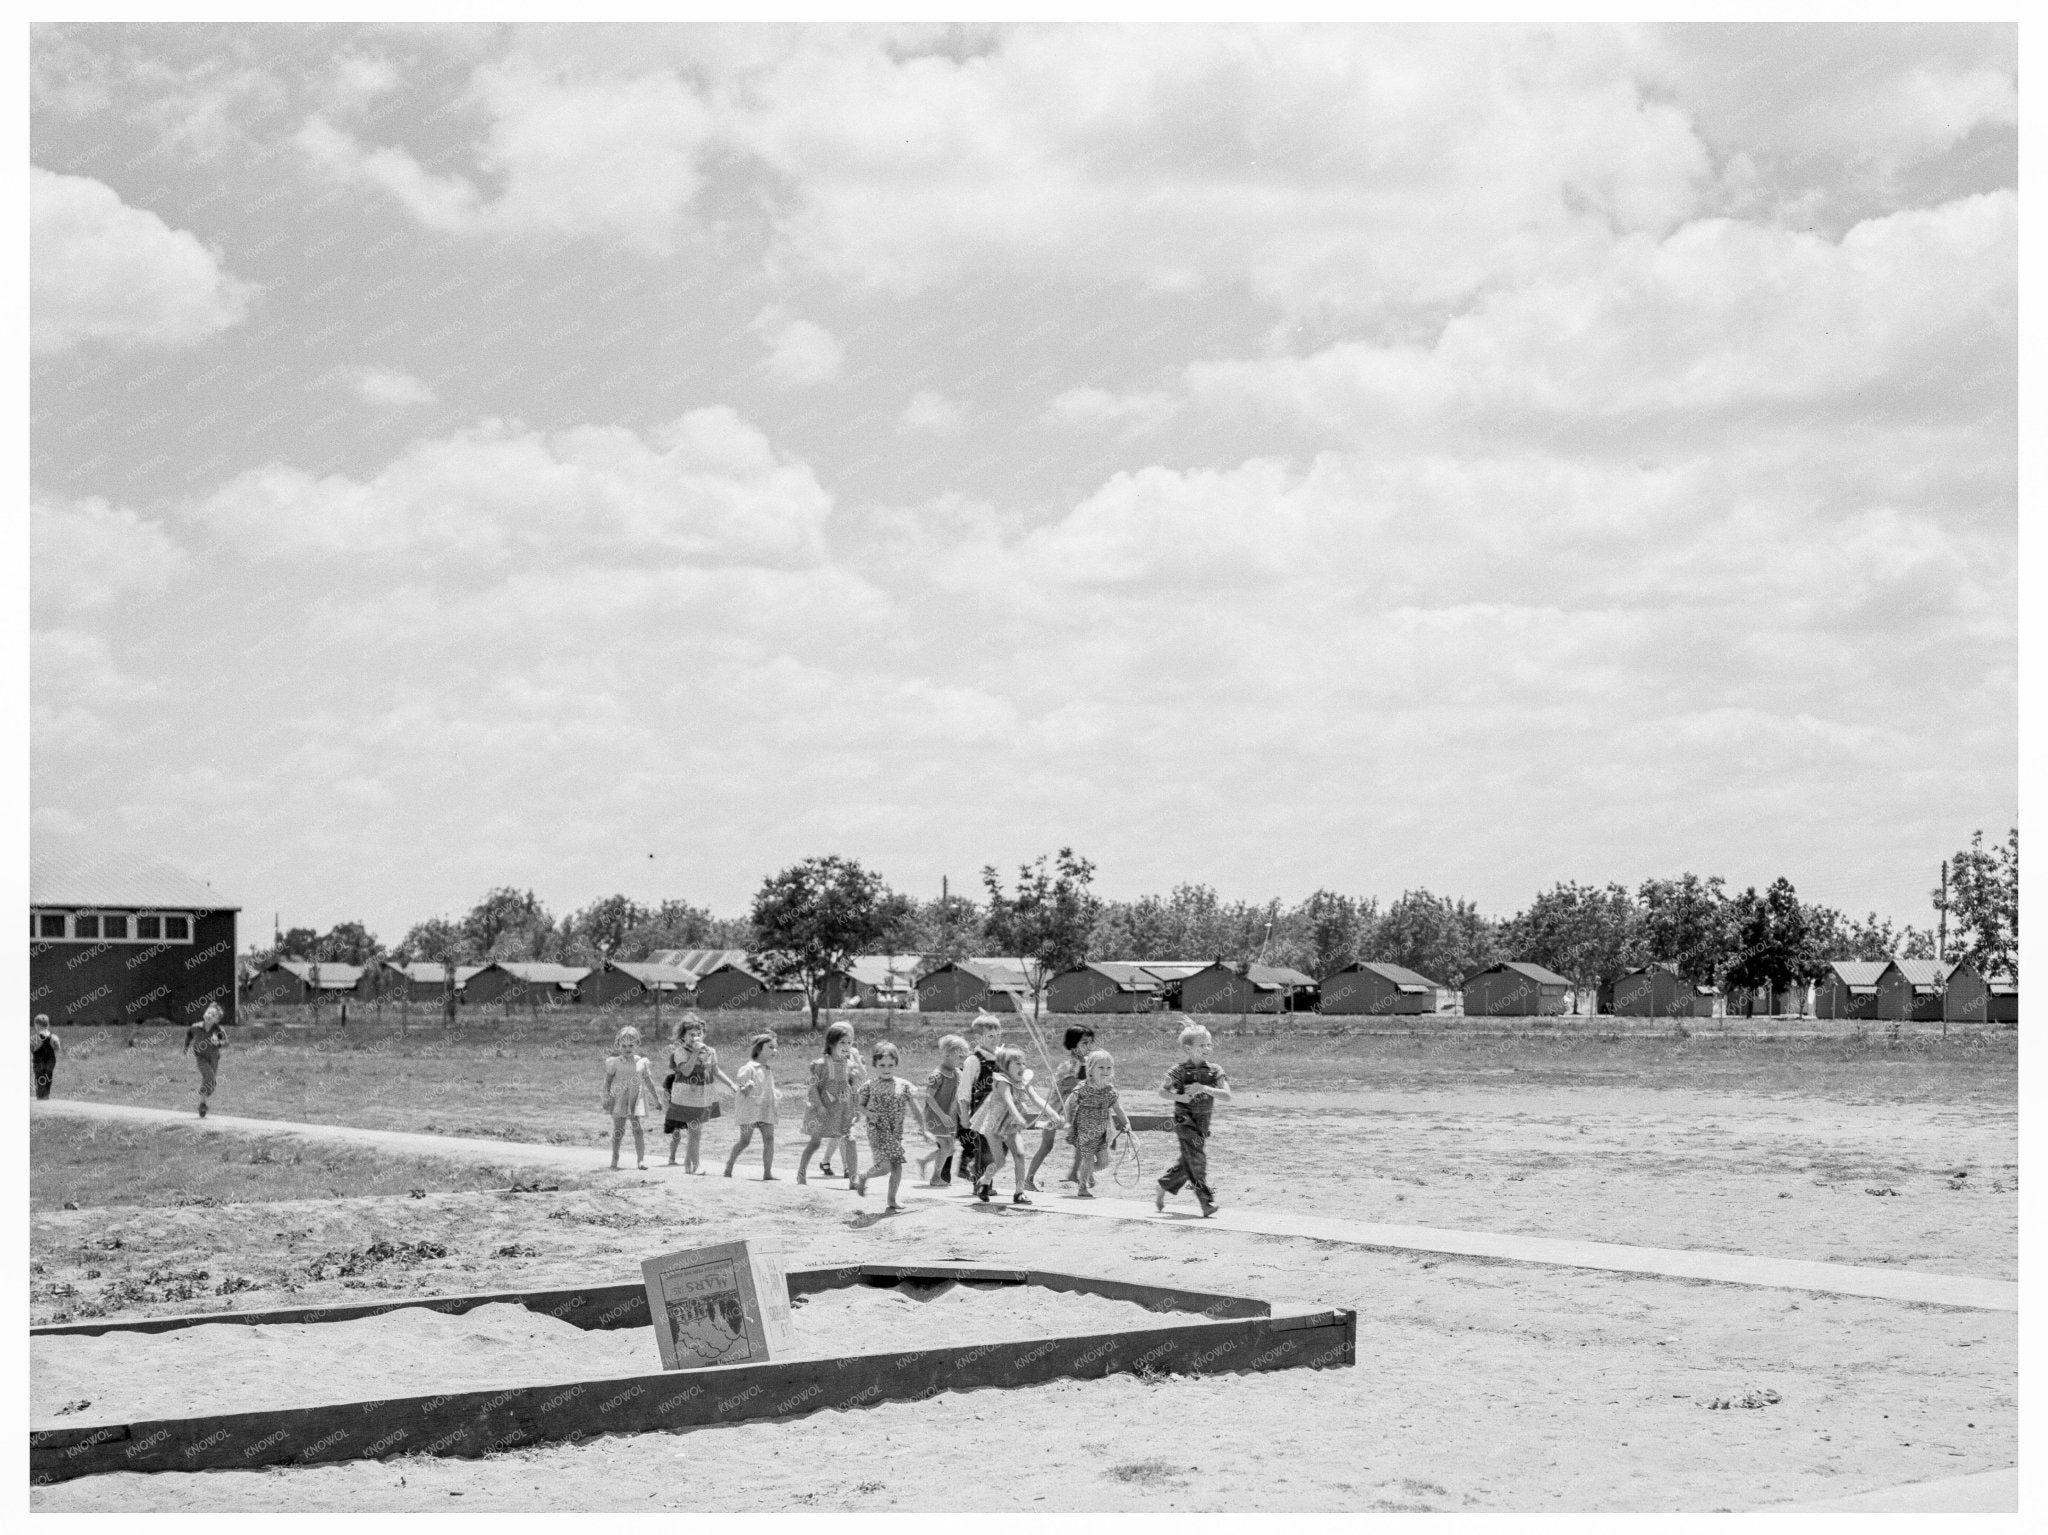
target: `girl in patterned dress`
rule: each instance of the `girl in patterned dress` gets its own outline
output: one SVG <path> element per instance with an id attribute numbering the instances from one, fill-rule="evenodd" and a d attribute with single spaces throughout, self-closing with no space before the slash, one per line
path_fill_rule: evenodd
<path id="1" fill-rule="evenodd" d="M 976 1182 L 976 1198 L 985 1203 L 991 1198 L 997 1173 L 1006 1158 L 1013 1163 L 1015 1184 L 1013 1204 L 1033 1203 L 1025 1191 L 1026 1161 L 1022 1143 L 1023 1135 L 1033 1125 L 1035 1113 L 1049 1116 L 1058 1123 L 1061 1117 L 1030 1089 L 1023 1050 L 1004 1046 L 995 1052 L 995 1068 L 988 1095 L 970 1122 L 987 1147 L 987 1159 Z"/>
<path id="2" fill-rule="evenodd" d="M 896 1046 L 884 1040 L 872 1047 L 871 1060 L 875 1073 L 858 1090 L 857 1101 L 865 1119 L 872 1160 L 870 1171 L 854 1181 L 855 1192 L 864 1196 L 867 1181 L 875 1172 L 886 1169 L 890 1178 L 885 1213 L 899 1212 L 898 1195 L 905 1161 L 904 1134 L 918 1105 L 919 1092 L 911 1082 L 895 1074 L 900 1060 Z"/>
<path id="3" fill-rule="evenodd" d="M 1071 1124 L 1067 1140 L 1075 1148 L 1072 1178 L 1078 1185 L 1077 1198 L 1094 1198 L 1092 1190 L 1095 1174 L 1107 1161 L 1112 1130 L 1129 1131 L 1130 1126 L 1114 1083 L 1114 1060 L 1108 1051 L 1094 1050 L 1086 1058 L 1086 1072 L 1067 1097 L 1064 1108 Z"/>
<path id="4" fill-rule="evenodd" d="M 701 1174 L 699 1159 L 703 1123 L 720 1115 L 716 1089 L 720 1083 L 737 1096 L 737 1084 L 718 1067 L 717 1052 L 706 1044 L 704 1021 L 692 1012 L 677 1022 L 669 1056 L 670 1071 L 668 1104 L 663 1127 L 669 1138 L 668 1165 L 675 1166 L 680 1142 L 687 1136 L 683 1163 L 686 1173 Z"/>
<path id="5" fill-rule="evenodd" d="M 603 1094 L 603 1108 L 613 1119 L 611 1170 L 618 1170 L 622 1140 L 627 1124 L 631 1124 L 639 1170 L 646 1170 L 643 1116 L 649 1104 L 662 1104 L 663 1092 L 653 1076 L 650 1060 L 638 1053 L 639 1032 L 629 1025 L 618 1032 L 615 1044 L 616 1054 L 607 1058 Z"/>
<path id="6" fill-rule="evenodd" d="M 758 1128 L 762 1140 L 763 1181 L 773 1181 L 774 1132 L 778 1117 L 778 1105 L 773 1073 L 773 1060 L 778 1048 L 776 1037 L 771 1033 L 761 1033 L 751 1041 L 749 1062 L 741 1068 L 736 1079 L 736 1115 L 740 1133 L 725 1166 L 725 1177 L 731 1177 L 736 1163 Z"/>
<path id="7" fill-rule="evenodd" d="M 832 1023 L 825 1034 L 825 1053 L 810 1064 L 810 1091 L 802 1129 L 809 1142 L 800 1157 L 796 1182 L 806 1184 L 809 1165 L 821 1144 L 829 1140 L 843 1140 L 850 1188 L 857 1178 L 857 1144 L 852 1137 L 856 1093 L 865 1074 L 853 1054 L 853 1026 L 842 1020 Z"/>

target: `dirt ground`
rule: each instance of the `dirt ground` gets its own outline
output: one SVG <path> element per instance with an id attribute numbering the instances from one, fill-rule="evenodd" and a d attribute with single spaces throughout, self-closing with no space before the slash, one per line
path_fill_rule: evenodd
<path id="1" fill-rule="evenodd" d="M 476 1462 L 419 1460 L 275 1471 L 100 1477 L 33 1491 L 36 1509 L 1075 1509 L 1716 1509 L 1808 1500 L 2009 1465 L 2016 1459 L 2017 1325 L 2014 1315 L 1417 1255 L 1223 1231 L 1193 1221 L 1111 1225 L 959 1199 L 885 1218 L 838 1183 L 776 1189 L 654 1169 L 592 1188 L 39 1212 L 32 1217 L 32 1315 L 48 1321 L 120 1284 L 124 1312 L 311 1303 L 324 1299 L 635 1279 L 642 1256 L 742 1236 L 781 1236 L 795 1265 L 857 1260 L 1018 1262 L 1359 1311 L 1356 1368 L 1207 1379 L 1073 1382 L 789 1420 L 523 1450 Z M 2017 1265 L 2015 1056 L 1871 1052 L 1803 1062 L 1760 1045 L 1673 1066 L 1650 1072 L 1636 1041 L 1563 1058 L 1542 1046 L 1349 1055 L 1362 1069 L 1235 1073 L 1246 1099 L 1218 1116 L 1215 1179 L 1225 1200 L 1373 1219 L 2014 1277 Z M 938 1447 L 964 1432 L 993 1447 L 964 1482 Z M 493 1099 L 501 1072 L 533 1068 L 537 1044 L 469 1070 Z M 1144 1136 L 1144 1181 L 1165 1165 L 1167 1137 Z M 222 1109 L 286 1116 L 278 1097 Z M 398 1106 L 382 1123 L 417 1130 L 419 1109 Z M 144 1075 L 122 1045 L 110 1075 Z M 556 1134 L 580 1124 L 564 1100 Z M 350 1076 L 390 1074 L 360 1058 Z"/>

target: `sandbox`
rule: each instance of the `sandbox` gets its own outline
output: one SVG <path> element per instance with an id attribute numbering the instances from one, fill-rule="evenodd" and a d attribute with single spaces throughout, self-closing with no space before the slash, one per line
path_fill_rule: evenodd
<path id="1" fill-rule="evenodd" d="M 104 1472 L 300 1464 L 416 1453 L 457 1456 L 606 1433 L 688 1428 L 928 1397 L 940 1393 L 1123 1373 L 1168 1375 L 1351 1365 L 1355 1358 L 1355 1314 L 1340 1310 L 1275 1317 L 1263 1301 L 1052 1273 L 958 1265 L 863 1265 L 788 1274 L 796 1347 L 772 1362 L 661 1372 L 642 1285 L 415 1299 L 318 1308 L 67 1324 L 31 1330 L 31 1480 L 43 1483 Z"/>

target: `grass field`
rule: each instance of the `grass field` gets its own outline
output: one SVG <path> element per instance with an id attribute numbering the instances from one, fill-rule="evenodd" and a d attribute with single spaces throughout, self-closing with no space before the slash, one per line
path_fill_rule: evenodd
<path id="1" fill-rule="evenodd" d="M 522 1194 L 456 1166 L 436 1192 L 409 1168 L 303 1166 L 306 1198 L 178 1205 L 175 1182 L 247 1191 L 281 1175 L 214 1149 L 155 1184 L 174 1202 L 32 1212 L 32 1316 L 311 1302 L 365 1291 L 438 1292 L 632 1278 L 643 1255 L 738 1236 L 779 1236 L 798 1264 L 856 1259 L 1014 1261 L 1358 1309 L 1361 1363 L 1355 1370 L 1217 1380 L 1081 1382 L 775 1423 L 515 1452 L 480 1462 L 413 1461 L 290 1471 L 294 1506 L 311 1509 L 669 1507 L 733 1508 L 1526 1509 L 1717 1508 L 1827 1495 L 2011 1464 L 2016 1452 L 2015 1316 L 1466 1260 L 1216 1231 L 1197 1222 L 1110 1226 L 964 1202 L 886 1219 L 835 1182 L 797 1190 L 654 1170 Z M 1720 1249 L 2013 1278 L 2017 1262 L 2017 1045 L 2012 1033 L 1765 1039 L 1757 1031 L 1613 1036 L 1586 1020 L 1573 1029 L 1501 1031 L 1221 1030 L 1217 1048 L 1242 1096 L 1217 1115 L 1214 1180 L 1228 1205 L 1309 1209 L 1332 1217 Z M 220 1112 L 595 1146 L 607 1130 L 595 1104 L 609 1022 L 587 1019 L 440 1031 L 247 1030 L 226 1054 Z M 171 1037 L 68 1032 L 58 1095 L 189 1108 L 194 1074 Z M 104 1477 L 31 1493 L 39 1510 L 274 1507 L 276 1472 L 202 1476 Z M 118 1188 L 124 1153 L 61 1138 L 36 1142 L 38 1187 Z M 1175 1053 L 1167 1019 L 1097 1022 L 1139 1101 Z M 967 1433 L 1004 1446 L 966 1490 L 932 1474 L 931 1448 Z M 897 1019 L 909 1073 L 920 1074 L 946 1021 Z M 784 1083 L 798 1082 L 813 1041 L 785 1020 Z M 728 1066 L 760 1018 L 712 1023 Z M 1149 1134 L 1135 1195 L 1165 1163 L 1171 1138 Z M 1755 1411 L 1715 1411 L 1711 1403 L 1771 1390 L 1779 1400 Z M 715 1123 L 705 1151 L 721 1159 L 731 1130 Z"/>

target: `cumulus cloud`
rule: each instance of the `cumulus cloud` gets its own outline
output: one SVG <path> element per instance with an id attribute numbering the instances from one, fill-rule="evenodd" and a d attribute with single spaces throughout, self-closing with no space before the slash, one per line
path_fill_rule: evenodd
<path id="1" fill-rule="evenodd" d="M 1044 415 L 1047 423 L 1088 428 L 1116 428 L 1126 437 L 1138 437 L 1159 427 L 1179 412 L 1185 401 L 1161 390 L 1120 394 L 1094 386 L 1081 386 L 1063 392 L 1050 402 Z"/>
<path id="2" fill-rule="evenodd" d="M 282 463 L 244 473 L 180 512 L 182 517 L 252 558 L 282 552 L 376 560 L 435 557 L 497 567 L 533 559 L 690 561 L 713 564 L 806 564 L 820 559 L 831 499 L 805 465 L 780 460 L 764 435 L 723 406 L 694 411 L 647 435 L 617 427 L 583 426 L 546 434 L 496 422 L 418 444 L 368 478 L 317 477 Z"/>
<path id="3" fill-rule="evenodd" d="M 958 432 L 965 426 L 965 409 L 957 402 L 949 399 L 932 390 L 920 390 L 909 401 L 899 419 L 899 431 L 949 436 Z"/>
<path id="4" fill-rule="evenodd" d="M 478 176 L 428 170 L 402 146 L 367 146 L 320 112 L 308 117 L 295 136 L 298 148 L 312 164 L 340 181 L 381 189 L 430 228 L 470 234 L 542 233 L 614 239 L 653 256 L 674 251 L 685 212 L 702 183 L 699 161 L 711 129 L 710 112 L 689 86 L 673 74 L 656 72 L 624 77 L 587 75 L 542 65 L 517 53 L 476 69 L 463 103 L 484 115 L 489 125 L 473 149 Z M 495 197 L 479 191 L 479 180 L 502 185 Z"/>
<path id="5" fill-rule="evenodd" d="M 91 339 L 131 345 L 176 346 L 192 344 L 242 321 L 256 288 L 227 274 L 219 258 L 189 232 L 171 228 L 155 214 L 125 204 L 113 189 L 89 177 L 62 175 L 31 166 L 31 348 L 36 353 L 60 353 Z"/>
<path id="6" fill-rule="evenodd" d="M 433 389 L 423 381 L 404 371 L 371 366 L 348 370 L 344 375 L 358 397 L 371 405 L 394 408 L 435 403 L 437 397 Z"/>
<path id="7" fill-rule="evenodd" d="M 31 498 L 31 589 L 35 602 L 64 612 L 83 613 L 103 611 L 130 597 L 151 595 L 166 590 L 184 575 L 189 563 L 185 552 L 159 523 L 98 498 L 71 499 L 34 493 Z"/>
<path id="8" fill-rule="evenodd" d="M 828 330 L 810 321 L 790 316 L 779 308 L 770 306 L 757 316 L 750 327 L 762 340 L 768 351 L 763 363 L 770 376 L 787 386 L 802 387 L 825 382 L 838 375 L 844 362 L 844 347 Z"/>

